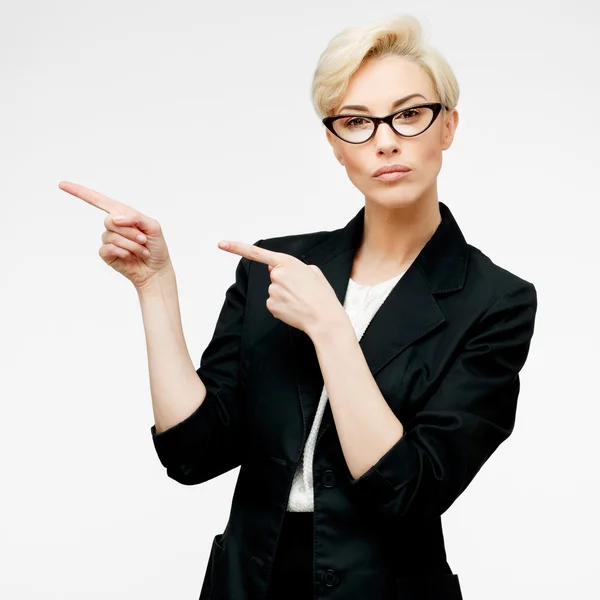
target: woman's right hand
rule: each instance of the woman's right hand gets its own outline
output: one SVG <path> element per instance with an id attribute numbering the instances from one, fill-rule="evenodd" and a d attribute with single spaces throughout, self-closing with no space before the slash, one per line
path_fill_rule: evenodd
<path id="1" fill-rule="evenodd" d="M 122 203 L 84 186 L 66 181 L 60 181 L 59 188 L 108 213 L 104 221 L 105 230 L 102 234 L 102 244 L 98 253 L 105 262 L 132 282 L 139 291 L 159 278 L 161 274 L 172 269 L 169 253 L 160 225 L 157 221 Z M 124 221 L 115 221 L 116 215 L 125 215 Z M 137 240 L 137 235 L 142 235 L 144 239 Z M 145 250 L 149 252 L 146 257 Z"/>

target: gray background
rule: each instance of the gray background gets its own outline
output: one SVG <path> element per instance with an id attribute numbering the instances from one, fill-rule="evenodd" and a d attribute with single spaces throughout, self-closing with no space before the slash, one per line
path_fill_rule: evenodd
<path id="1" fill-rule="evenodd" d="M 216 248 L 221 237 L 252 243 L 259 238 L 341 227 L 365 201 L 335 159 L 310 100 L 310 83 L 320 52 L 343 27 L 406 11 L 420 19 L 429 39 L 449 59 L 461 86 L 459 127 L 439 177 L 439 198 L 450 206 L 468 240 L 502 266 L 535 283 L 539 301 L 535 338 L 524 370 L 516 429 L 443 518 L 449 564 L 460 577 L 465 599 L 597 598 L 599 478 L 597 441 L 599 396 L 597 224 L 599 7 L 593 0 L 413 3 L 348 1 L 164 2 L 3 1 L 0 16 L 0 205 L 0 390 L 1 426 L 0 597 L 12 600 L 40 598 L 73 599 L 198 598 L 212 536 L 224 529 L 238 469 L 201 486 L 184 487 L 167 478 L 154 452 L 149 429 L 153 423 L 143 328 L 138 300 L 133 285 L 105 264 L 98 255 L 105 213 L 58 189 L 59 180 L 76 181 L 131 205 L 161 222 L 176 271 L 186 340 L 195 364 L 209 340 L 227 287 L 232 283 L 237 257 Z"/>

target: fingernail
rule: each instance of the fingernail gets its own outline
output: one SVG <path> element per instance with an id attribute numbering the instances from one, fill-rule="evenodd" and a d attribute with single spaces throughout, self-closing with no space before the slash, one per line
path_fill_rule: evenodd
<path id="1" fill-rule="evenodd" d="M 118 221 L 122 221 L 126 218 L 125 217 L 124 215 L 118 215 L 114 217 L 113 216 L 113 220 Z"/>
<path id="2" fill-rule="evenodd" d="M 223 249 L 227 249 L 229 247 L 229 243 L 226 241 L 220 241 L 218 245 L 219 247 Z"/>

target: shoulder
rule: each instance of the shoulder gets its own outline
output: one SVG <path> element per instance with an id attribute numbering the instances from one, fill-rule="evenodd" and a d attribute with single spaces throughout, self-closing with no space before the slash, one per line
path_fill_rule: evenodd
<path id="1" fill-rule="evenodd" d="M 480 297 L 487 297 L 486 304 L 492 304 L 504 295 L 517 291 L 524 292 L 530 296 L 533 302 L 536 302 L 537 292 L 534 284 L 524 277 L 494 262 L 491 257 L 475 246 L 467 244 L 468 252 L 467 287 L 477 287 L 476 293 Z"/>

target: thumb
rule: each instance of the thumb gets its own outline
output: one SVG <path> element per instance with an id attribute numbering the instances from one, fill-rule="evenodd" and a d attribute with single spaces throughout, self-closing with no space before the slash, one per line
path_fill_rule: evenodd
<path id="1" fill-rule="evenodd" d="M 161 228 L 157 221 L 139 212 L 131 213 L 127 213 L 124 211 L 120 210 L 114 213 L 109 211 L 109 213 L 113 221 L 117 225 L 127 227 L 136 227 L 141 231 L 149 235 L 158 236 Z"/>

